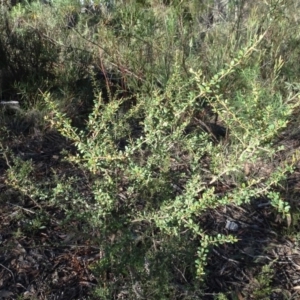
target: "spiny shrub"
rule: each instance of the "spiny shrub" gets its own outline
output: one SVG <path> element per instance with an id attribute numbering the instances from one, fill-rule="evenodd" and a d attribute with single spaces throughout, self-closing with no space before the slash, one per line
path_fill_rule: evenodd
<path id="1" fill-rule="evenodd" d="M 83 230 L 101 249 L 101 259 L 92 267 L 101 279 L 97 292 L 98 297 L 112 299 L 127 291 L 131 297 L 159 298 L 174 299 L 180 295 L 180 287 L 184 284 L 188 297 L 199 296 L 206 273 L 207 255 L 212 246 L 236 241 L 236 237 L 218 232 L 210 233 L 205 231 L 202 217 L 207 211 L 231 204 L 240 205 L 261 196 L 268 197 L 273 206 L 284 216 L 289 217 L 289 206 L 274 189 L 293 167 L 289 159 L 276 166 L 271 164 L 279 149 L 272 144 L 279 131 L 285 128 L 294 109 L 297 105 L 297 93 L 285 87 L 281 77 L 285 60 L 273 48 L 269 49 L 273 53 L 268 80 L 263 80 L 261 63 L 269 59 L 262 47 L 266 41 L 272 40 L 268 34 L 274 23 L 268 24 L 259 33 L 250 25 L 243 27 L 248 37 L 239 39 L 236 34 L 225 39 L 223 31 L 216 26 L 208 33 L 204 40 L 205 45 L 199 49 L 205 59 L 201 60 L 193 51 L 186 51 L 186 40 L 192 40 L 185 36 L 187 25 L 181 25 L 177 18 L 182 12 L 180 2 L 175 2 L 179 5 L 162 6 L 164 14 L 154 9 L 143 10 L 125 8 L 116 12 L 101 35 L 96 30 L 92 33 L 81 22 L 68 37 L 69 44 L 83 45 L 85 41 L 91 48 L 89 59 L 95 59 L 105 72 L 116 65 L 119 72 L 124 74 L 129 86 L 135 91 L 133 104 L 125 105 L 130 99 L 109 93 L 106 100 L 95 83 L 93 92 L 94 98 L 93 108 L 83 127 L 77 128 L 61 107 L 60 99 L 55 93 L 47 92 L 42 93 L 45 104 L 50 112 L 47 121 L 76 146 L 76 152 L 65 153 L 65 158 L 72 166 L 72 176 L 55 171 L 44 180 L 29 177 L 33 170 L 31 163 L 14 160 L 7 173 L 8 183 L 38 203 L 46 203 L 64 211 L 67 220 L 75 219 L 83 224 Z M 74 74 L 77 67 L 70 59 L 60 74 Z M 62 51 L 65 57 L 76 57 L 76 51 Z M 223 134 L 216 134 L 215 126 L 223 127 Z M 113 17 L 121 23 L 117 32 Z M 230 50 L 226 56 L 226 47 Z"/>

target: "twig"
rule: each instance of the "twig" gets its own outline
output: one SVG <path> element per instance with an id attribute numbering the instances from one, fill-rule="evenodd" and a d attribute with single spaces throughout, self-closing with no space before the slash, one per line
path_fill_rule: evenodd
<path id="1" fill-rule="evenodd" d="M 109 62 L 112 66 L 116 67 L 120 72 L 124 72 L 142 81 L 146 81 L 140 76 L 139 76 L 131 71 L 127 68 L 118 64 L 112 63 L 114 62 Z M 73 31 L 74 31 L 83 39 L 99 48 L 103 51 L 109 56 L 112 57 L 112 56 L 105 48 L 98 44 L 88 39 L 82 35 L 79 31 L 74 28 L 73 27 Z"/>
<path id="2" fill-rule="evenodd" d="M 213 133 L 211 129 L 206 123 L 201 120 L 197 118 L 194 119 L 197 121 L 203 128 L 204 126 L 204 130 L 205 128 L 209 134 L 210 133 L 216 143 L 218 140 L 214 133 Z"/>
<path id="3" fill-rule="evenodd" d="M 13 272 L 2 264 L 0 262 L 0 266 L 7 270 L 9 273 L 10 271 L 11 276 L 12 275 L 14 282 L 15 283 L 16 283 L 15 278 Z"/>
<path id="4" fill-rule="evenodd" d="M 23 210 L 32 214 L 35 214 L 35 212 L 31 210 L 27 209 L 15 204 L 9 203 L 6 204 L 17 207 Z"/>
<path id="5" fill-rule="evenodd" d="M 228 258 L 218 252 L 217 250 L 213 249 L 211 250 L 218 256 L 224 259 L 229 262 L 231 262 L 236 264 L 240 264 L 240 262 L 233 259 Z"/>

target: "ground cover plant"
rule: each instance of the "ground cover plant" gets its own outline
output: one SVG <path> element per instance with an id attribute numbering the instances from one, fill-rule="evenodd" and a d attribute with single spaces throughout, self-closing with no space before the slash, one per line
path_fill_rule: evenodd
<path id="1" fill-rule="evenodd" d="M 239 2 L 227 1 L 97 1 L 84 3 L 64 0 L 46 2 L 31 1 L 14 4 L 1 3 L 0 26 L 1 115 L 0 120 L 1 251 L 1 298 L 21 299 L 297 299 L 300 279 L 299 266 L 298 204 L 299 158 L 299 92 L 297 56 L 299 35 L 297 31 L 299 6 L 295 0 Z M 6 103 L 16 99 L 21 107 L 13 107 Z"/>

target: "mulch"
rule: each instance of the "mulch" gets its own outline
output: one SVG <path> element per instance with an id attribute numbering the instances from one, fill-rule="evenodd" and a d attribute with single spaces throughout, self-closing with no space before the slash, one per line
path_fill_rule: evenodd
<path id="1" fill-rule="evenodd" d="M 0 299 L 16 299 L 21 296 L 25 299 L 87 299 L 92 288 L 97 284 L 97 280 L 91 272 L 90 267 L 93 263 L 99 260 L 101 251 L 98 247 L 91 245 L 90 240 L 82 236 L 79 225 L 74 220 L 66 224 L 64 212 L 53 206 L 45 206 L 42 211 L 36 203 L 5 184 L 5 172 L 8 167 L 5 158 L 0 157 L 0 200 L 1 204 L 0 213 Z M 50 168 L 67 167 L 64 163 L 60 162 L 60 151 L 64 148 L 69 148 L 73 147 L 62 137 L 58 133 L 50 131 L 43 136 L 11 138 L 10 149 L 14 155 L 24 160 L 32 160 L 35 166 L 35 176 L 46 176 Z M 41 223 L 34 224 L 40 217 Z"/>

